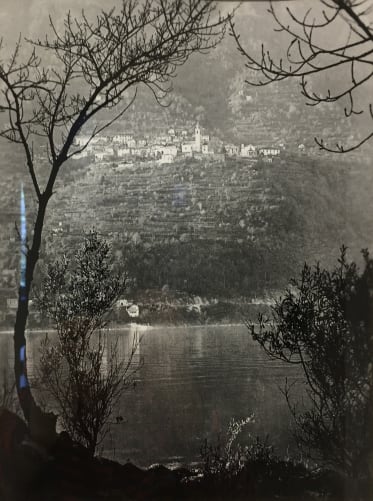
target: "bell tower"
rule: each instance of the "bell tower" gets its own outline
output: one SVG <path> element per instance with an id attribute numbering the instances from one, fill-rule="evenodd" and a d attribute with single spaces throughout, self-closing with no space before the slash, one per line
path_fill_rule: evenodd
<path id="1" fill-rule="evenodd" d="M 201 151 L 201 130 L 199 124 L 199 122 L 197 122 L 195 129 L 195 150 L 199 152 Z"/>

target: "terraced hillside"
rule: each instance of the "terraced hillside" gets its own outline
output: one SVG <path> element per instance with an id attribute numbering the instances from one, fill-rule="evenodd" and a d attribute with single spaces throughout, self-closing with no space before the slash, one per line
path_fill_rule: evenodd
<path id="1" fill-rule="evenodd" d="M 178 289 L 227 294 L 247 294 L 264 287 L 281 288 L 292 274 L 297 272 L 304 259 L 321 260 L 326 264 L 336 256 L 341 243 L 349 244 L 352 256 L 357 257 L 360 247 L 373 247 L 373 204 L 371 194 L 373 176 L 370 164 L 352 156 L 340 157 L 318 156 L 314 148 L 314 135 L 332 142 L 357 138 L 361 131 L 343 117 L 343 110 L 334 106 L 306 107 L 296 82 L 284 82 L 268 87 L 256 88 L 246 85 L 247 71 L 231 37 L 226 37 L 222 44 L 208 55 L 197 55 L 178 70 L 168 108 L 160 108 L 150 94 L 139 92 L 137 101 L 120 120 L 107 130 L 108 134 L 127 133 L 142 136 L 162 135 L 169 127 L 192 129 L 197 119 L 209 135 L 224 142 L 264 145 L 284 144 L 286 154 L 270 165 L 242 160 L 196 161 L 183 159 L 170 165 L 137 162 L 133 164 L 101 163 L 86 165 L 75 162 L 64 166 L 60 174 L 46 224 L 47 249 L 51 255 L 64 246 L 69 247 L 82 236 L 82 232 L 94 226 L 111 239 L 118 257 L 134 270 L 141 287 L 162 287 L 167 284 Z M 5 270 L 15 270 L 18 264 L 18 248 L 14 223 L 18 216 L 20 182 L 25 184 L 28 219 L 32 224 L 34 197 L 28 186 L 29 181 L 22 153 L 2 141 L 0 155 L 1 182 L 0 263 Z M 264 4 L 244 7 L 237 19 L 237 26 L 245 46 L 257 52 L 271 29 Z M 39 173 L 47 168 L 45 160 L 46 152 L 35 144 Z M 271 50 L 282 50 L 276 36 L 269 40 Z M 1 283 L 16 288 L 16 280 L 7 277 Z M 306 157 L 297 154 L 299 143 L 305 144 Z M 100 120 L 112 118 L 109 111 Z"/>
<path id="2" fill-rule="evenodd" d="M 228 159 L 224 161 L 198 161 L 185 159 L 170 165 L 160 165 L 155 163 L 123 164 L 93 164 L 75 174 L 75 178 L 58 191 L 48 223 L 49 231 L 68 224 L 69 229 L 64 237 L 54 236 L 50 242 L 53 247 L 57 238 L 68 243 L 73 239 L 80 239 L 83 231 L 94 226 L 113 241 L 114 248 L 123 259 L 127 259 L 143 287 L 161 287 L 166 284 L 185 290 L 246 294 L 263 287 L 280 288 L 299 268 L 304 259 L 321 259 L 325 264 L 334 258 L 343 243 L 351 247 L 354 256 L 361 247 L 369 247 L 372 243 L 372 205 L 369 186 L 373 185 L 373 175 L 368 165 L 352 165 L 348 163 L 292 156 L 282 158 L 269 164 L 238 159 Z"/>

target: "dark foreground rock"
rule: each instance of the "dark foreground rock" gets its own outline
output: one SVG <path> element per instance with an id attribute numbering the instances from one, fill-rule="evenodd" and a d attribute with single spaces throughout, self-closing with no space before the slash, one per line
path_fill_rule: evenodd
<path id="1" fill-rule="evenodd" d="M 184 486 L 180 472 L 170 470 L 161 465 L 145 470 L 137 467 L 130 463 L 122 465 L 106 459 L 91 457 L 85 448 L 72 441 L 66 433 L 61 433 L 53 446 L 47 451 L 39 447 L 28 438 L 27 428 L 19 417 L 7 412 L 2 416 L 0 412 L 0 499 L 6 501 L 93 501 L 106 499 L 114 501 L 137 500 L 168 500 L 182 499 Z"/>
<path id="2" fill-rule="evenodd" d="M 304 466 L 282 461 L 272 464 L 249 463 L 239 474 L 232 478 L 221 475 L 204 477 L 186 469 L 171 470 L 159 464 L 147 469 L 141 469 L 130 463 L 122 465 L 110 460 L 91 457 L 85 448 L 71 440 L 67 433 L 59 434 L 54 444 L 47 451 L 30 440 L 27 427 L 20 418 L 8 411 L 0 410 L 0 497 L 1 501 L 174 501 L 192 500 L 203 501 L 219 501 L 250 500 L 255 501 L 286 500 L 303 501 L 319 499 L 339 501 L 373 500 L 371 486 L 368 482 L 353 493 L 343 480 L 334 474 L 323 472 L 317 475 L 311 474 Z"/>

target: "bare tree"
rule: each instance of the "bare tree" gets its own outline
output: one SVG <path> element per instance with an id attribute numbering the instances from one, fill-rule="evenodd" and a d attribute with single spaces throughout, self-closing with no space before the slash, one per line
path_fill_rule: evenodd
<path id="1" fill-rule="evenodd" d="M 206 51 L 216 46 L 224 35 L 227 18 L 221 18 L 213 1 L 185 0 L 146 0 L 142 2 L 123 0 L 119 10 L 103 11 L 91 22 L 82 11 L 80 18 L 74 18 L 69 14 L 65 17 L 63 30 L 59 31 L 50 18 L 51 35 L 36 41 L 26 40 L 23 46 L 20 39 L 10 59 L 0 62 L 1 110 L 7 112 L 9 123 L 0 132 L 0 136 L 22 146 L 37 202 L 37 208 L 31 243 L 27 246 L 25 281 L 19 289 L 14 336 L 16 388 L 25 418 L 30 422 L 36 406 L 27 377 L 25 328 L 27 322 L 30 291 L 42 241 L 42 233 L 48 204 L 52 196 L 56 180 L 62 166 L 69 158 L 85 149 L 94 137 L 124 114 L 135 98 L 137 87 L 141 84 L 151 89 L 157 101 L 170 91 L 169 81 L 175 74 L 177 67 L 185 62 L 192 53 Z M 100 127 L 96 126 L 84 145 L 75 148 L 74 141 L 81 128 L 101 111 L 114 108 L 112 117 Z M 45 184 L 41 185 L 34 148 L 34 140 L 47 146 L 50 169 Z M 24 45 L 29 48 L 28 57 L 23 57 Z"/>
<path id="2" fill-rule="evenodd" d="M 244 48 L 241 42 L 240 35 L 236 30 L 233 21 L 230 21 L 231 33 L 235 40 L 239 51 L 246 59 L 246 67 L 259 76 L 246 81 L 251 85 L 262 86 L 292 78 L 299 80 L 301 92 L 306 99 L 306 105 L 315 106 L 340 101 L 344 106 L 344 113 L 347 118 L 357 115 L 368 114 L 369 120 L 373 122 L 373 105 L 369 98 L 373 74 L 373 26 L 369 19 L 372 8 L 372 2 L 368 0 L 317 0 L 303 15 L 298 14 L 296 8 L 286 7 L 284 16 L 271 2 L 268 10 L 275 23 L 275 32 L 287 35 L 288 43 L 286 53 L 282 56 L 276 57 L 262 45 L 260 54 L 256 55 Z M 373 137 L 373 124 L 363 137 L 353 144 L 344 145 L 339 142 L 331 146 L 324 142 L 323 138 L 314 138 L 321 149 L 336 153 L 350 152 L 357 149 Z M 342 44 L 336 35 L 346 30 L 346 39 Z M 334 89 L 326 88 L 325 81 L 329 78 L 334 81 Z M 366 103 L 359 103 L 362 93 Z M 341 77 L 336 82 L 336 75 Z M 326 77 L 321 81 L 321 77 Z"/>

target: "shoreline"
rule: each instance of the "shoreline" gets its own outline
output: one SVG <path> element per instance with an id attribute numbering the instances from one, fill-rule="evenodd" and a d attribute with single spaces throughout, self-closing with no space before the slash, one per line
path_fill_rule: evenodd
<path id="1" fill-rule="evenodd" d="M 198 296 L 195 303 L 162 301 L 154 302 L 145 301 L 136 297 L 132 302 L 139 306 L 139 313 L 137 317 L 131 317 L 125 306 L 116 306 L 111 312 L 107 319 L 107 326 L 104 330 L 108 332 L 119 330 L 131 330 L 135 328 L 139 331 L 166 329 L 180 329 L 187 328 L 194 329 L 204 327 L 235 327 L 244 326 L 247 321 L 257 323 L 258 314 L 270 315 L 271 305 L 267 302 L 251 302 L 245 301 L 241 298 L 232 299 L 208 300 L 202 301 Z M 25 333 L 39 333 L 52 332 L 56 329 L 51 323 L 44 326 L 43 319 L 37 319 L 31 316 Z M 14 318 L 10 317 L 0 325 L 0 334 L 8 335 L 14 333 Z"/>
<path id="2" fill-rule="evenodd" d="M 142 323 L 137 324 L 133 323 L 121 324 L 116 325 L 116 326 L 103 329 L 103 330 L 111 332 L 121 330 L 129 330 L 134 329 L 137 327 L 143 331 L 148 330 L 173 329 L 189 329 L 216 327 L 244 327 L 245 325 L 243 321 L 242 323 L 236 322 L 223 322 L 221 323 L 211 323 L 199 324 L 195 323 L 187 324 L 189 323 L 181 324 L 140 324 Z M 26 334 L 40 334 L 48 332 L 55 332 L 55 328 L 51 327 L 50 328 L 46 327 L 47 328 L 26 329 Z M 14 329 L 0 329 L 0 334 L 14 334 Z"/>

